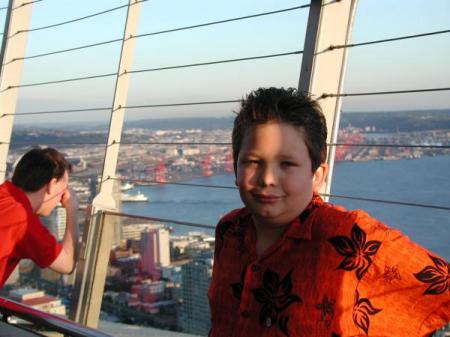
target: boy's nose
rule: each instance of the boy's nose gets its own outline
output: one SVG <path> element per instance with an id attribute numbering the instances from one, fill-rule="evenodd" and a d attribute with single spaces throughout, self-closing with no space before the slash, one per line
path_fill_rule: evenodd
<path id="1" fill-rule="evenodd" d="M 266 166 L 262 168 L 260 175 L 260 182 L 262 186 L 272 186 L 276 184 L 277 177 L 275 168 L 269 165 L 266 165 Z"/>

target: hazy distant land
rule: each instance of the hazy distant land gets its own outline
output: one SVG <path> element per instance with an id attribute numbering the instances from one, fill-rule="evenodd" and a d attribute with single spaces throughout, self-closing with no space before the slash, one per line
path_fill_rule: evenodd
<path id="1" fill-rule="evenodd" d="M 343 112 L 341 116 L 341 129 L 350 126 L 359 128 L 363 128 L 367 126 L 374 127 L 379 132 L 400 132 L 419 131 L 441 129 L 450 129 L 450 109 L 442 109 L 438 110 L 413 110 L 391 111 L 355 112 Z M 124 128 L 166 129 L 227 129 L 232 127 L 233 117 L 225 117 L 219 118 L 211 117 L 205 118 L 180 118 L 150 119 L 131 121 L 125 122 Z M 72 133 L 67 129 L 74 130 L 107 130 L 108 124 L 92 123 L 85 123 L 55 124 L 47 125 L 43 124 L 39 124 L 40 134 L 44 135 L 44 130 L 60 130 L 66 133 Z M 14 136 L 16 141 L 25 141 L 22 137 L 31 130 L 38 131 L 35 124 L 24 124 L 16 126 Z M 59 134 L 57 138 L 68 136 L 68 134 Z"/>

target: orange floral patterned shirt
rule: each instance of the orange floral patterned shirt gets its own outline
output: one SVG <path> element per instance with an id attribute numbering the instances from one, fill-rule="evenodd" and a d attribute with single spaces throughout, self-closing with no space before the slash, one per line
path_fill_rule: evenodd
<path id="1" fill-rule="evenodd" d="M 348 211 L 324 202 L 320 197 L 315 196 L 309 206 L 289 227 L 281 237 L 258 258 L 256 251 L 256 234 L 250 213 L 246 208 L 232 211 L 221 219 L 216 230 L 216 242 L 212 281 L 208 294 L 211 308 L 212 326 L 209 337 L 287 336 L 291 337 L 386 336 L 427 336 L 450 321 L 450 279 L 448 262 L 419 246 L 397 231 L 370 217 L 364 211 Z"/>

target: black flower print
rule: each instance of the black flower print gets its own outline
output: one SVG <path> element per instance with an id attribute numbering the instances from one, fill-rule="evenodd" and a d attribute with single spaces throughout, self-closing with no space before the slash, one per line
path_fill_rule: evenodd
<path id="1" fill-rule="evenodd" d="M 283 333 L 284 335 L 289 336 L 288 330 L 287 327 L 289 319 L 289 317 L 287 316 L 280 316 L 278 320 L 278 325 L 280 329 Z"/>
<path id="2" fill-rule="evenodd" d="M 368 335 L 368 331 L 370 326 L 370 316 L 379 313 L 383 309 L 378 309 L 374 307 L 371 303 L 369 299 L 365 298 L 359 298 L 359 294 L 356 289 L 356 299 L 355 304 L 353 310 L 353 322 Z"/>
<path id="3" fill-rule="evenodd" d="M 382 276 L 381 276 L 387 283 L 391 284 L 395 279 L 400 280 L 401 280 L 400 271 L 399 273 L 398 265 L 391 266 L 385 265 L 385 270 Z"/>
<path id="4" fill-rule="evenodd" d="M 250 215 L 246 214 L 248 215 L 239 216 L 233 221 L 228 221 L 221 223 L 218 229 L 218 236 L 219 242 L 216 242 L 216 249 L 215 253 L 216 257 L 219 257 L 222 246 L 226 236 L 228 236 L 236 238 L 238 242 L 238 246 L 237 249 L 240 255 L 242 256 L 246 249 L 245 246 L 245 230 L 246 224 L 248 224 L 250 220 Z"/>
<path id="5" fill-rule="evenodd" d="M 229 221 L 225 221 L 227 222 L 220 223 L 217 228 L 218 232 L 217 231 L 218 236 L 216 241 L 215 244 L 215 258 L 218 258 L 222 249 L 225 235 L 233 224 L 233 222 Z"/>
<path id="6" fill-rule="evenodd" d="M 244 266 L 243 270 L 241 273 L 241 282 L 232 284 L 231 285 L 233 293 L 233 294 L 236 298 L 240 300 L 241 298 L 244 284 L 247 267 L 248 266 Z"/>
<path id="7" fill-rule="evenodd" d="M 324 295 L 321 303 L 320 303 L 316 305 L 316 309 L 320 310 L 321 311 L 321 315 L 320 319 L 317 323 L 324 323 L 328 329 L 331 325 L 332 320 L 334 316 L 334 311 L 335 299 L 330 299 L 325 295 Z"/>
<path id="8" fill-rule="evenodd" d="M 366 242 L 366 233 L 355 223 L 351 232 L 351 238 L 343 236 L 338 236 L 330 238 L 329 241 L 334 247 L 339 254 L 345 257 L 338 267 L 338 269 L 342 269 L 349 271 L 356 269 L 356 273 L 358 280 L 360 280 L 369 267 L 372 262 L 371 256 L 375 255 L 381 245 L 381 241 L 374 240 Z"/>
<path id="9" fill-rule="evenodd" d="M 450 291 L 450 264 L 442 259 L 429 255 L 434 264 L 434 266 L 431 265 L 427 266 L 417 273 L 414 273 L 414 276 L 421 282 L 430 284 L 424 292 L 423 295 L 436 295 L 443 294 L 448 291 Z"/>
<path id="10" fill-rule="evenodd" d="M 263 288 L 259 288 L 253 289 L 253 294 L 256 301 L 262 304 L 262 305 L 259 317 L 260 324 L 268 328 L 272 327 L 278 323 L 280 330 L 288 337 L 287 323 L 290 318 L 286 316 L 281 316 L 281 313 L 293 303 L 297 302 L 301 303 L 302 299 L 298 296 L 292 293 L 292 282 L 291 278 L 292 270 L 288 272 L 286 276 L 280 281 L 279 275 L 269 269 L 264 272 L 263 279 Z"/>
<path id="11" fill-rule="evenodd" d="M 229 230 L 233 223 L 232 221 L 228 221 L 221 223 L 219 227 L 218 228 L 218 232 L 219 238 L 222 242 L 223 241 L 225 236 Z"/>

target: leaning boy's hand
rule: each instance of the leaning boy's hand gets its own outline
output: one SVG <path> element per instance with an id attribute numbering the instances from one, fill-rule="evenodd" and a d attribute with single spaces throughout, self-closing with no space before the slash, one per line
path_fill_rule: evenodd
<path id="1" fill-rule="evenodd" d="M 68 187 L 63 194 L 61 198 L 61 203 L 64 208 L 69 209 L 77 209 L 78 207 L 78 203 L 77 199 L 76 194 L 72 188 L 70 187 Z"/>

